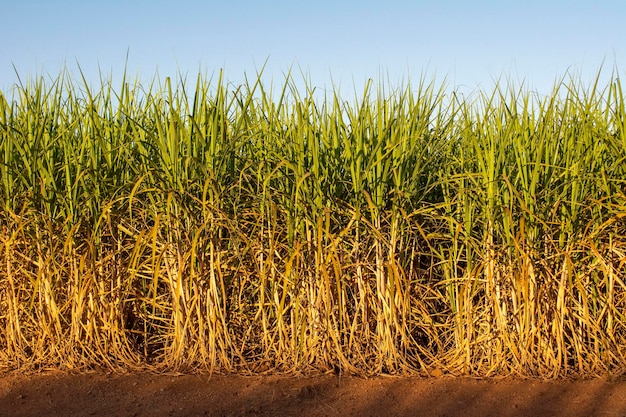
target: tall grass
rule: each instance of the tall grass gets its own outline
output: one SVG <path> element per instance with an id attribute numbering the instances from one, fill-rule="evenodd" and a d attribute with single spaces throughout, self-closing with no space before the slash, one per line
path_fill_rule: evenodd
<path id="1" fill-rule="evenodd" d="M 277 93 L 258 80 L 231 87 L 220 74 L 215 80 L 199 76 L 192 91 L 184 80 L 156 80 L 146 87 L 125 78 L 117 90 L 105 79 L 97 90 L 63 72 L 55 80 L 32 79 L 0 95 L 0 229 L 0 365 L 15 368 L 141 368 L 238 372 L 300 372 L 332 370 L 365 375 L 384 373 L 427 374 L 438 368 L 457 375 L 584 376 L 623 371 L 626 360 L 626 290 L 624 280 L 626 216 L 626 144 L 624 100 L 619 78 L 587 88 L 574 78 L 561 83 L 544 99 L 511 85 L 497 85 L 492 92 L 479 91 L 464 100 L 425 80 L 398 89 L 367 83 L 361 96 L 349 103 L 336 90 L 321 98 L 311 87 L 300 92 L 289 75 Z"/>

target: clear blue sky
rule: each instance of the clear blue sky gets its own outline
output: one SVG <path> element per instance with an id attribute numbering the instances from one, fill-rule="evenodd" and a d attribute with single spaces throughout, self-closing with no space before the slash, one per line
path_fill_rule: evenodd
<path id="1" fill-rule="evenodd" d="M 359 91 L 368 77 L 379 79 L 381 72 L 396 85 L 408 76 L 414 81 L 425 75 L 430 79 L 447 77 L 450 86 L 491 88 L 494 79 L 503 74 L 515 80 L 525 80 L 525 86 L 548 94 L 555 79 L 569 70 L 579 73 L 584 80 L 590 80 L 603 62 L 607 78 L 616 65 L 621 76 L 626 68 L 626 2 L 622 0 L 568 1 L 545 0 L 505 1 L 438 0 L 422 1 L 319 0 L 315 1 L 229 0 L 200 1 L 190 0 L 112 0 L 102 1 L 80 0 L 0 0 L 0 89 L 5 91 L 17 81 L 13 64 L 23 80 L 30 75 L 55 74 L 65 65 L 75 74 L 78 62 L 89 80 L 98 85 L 98 68 L 115 78 L 121 76 L 128 52 L 128 72 L 148 83 L 157 71 L 161 77 L 186 74 L 193 83 L 198 71 L 211 75 L 223 67 L 227 79 L 235 83 L 242 82 L 244 72 L 252 77 L 268 58 L 265 76 L 282 82 L 284 73 L 292 67 L 298 75 L 300 67 L 317 87 L 331 87 L 331 77 L 347 94 L 352 92 L 353 80 Z"/>

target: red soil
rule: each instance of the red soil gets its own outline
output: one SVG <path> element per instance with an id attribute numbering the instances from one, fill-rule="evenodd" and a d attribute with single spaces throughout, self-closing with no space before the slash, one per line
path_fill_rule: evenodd
<path id="1" fill-rule="evenodd" d="M 98 373 L 73 375 L 56 372 L 26 375 L 11 372 L 0 374 L 0 416 L 394 416 L 398 415 L 435 416 L 626 416 L 626 380 L 599 379 L 583 381 L 549 381 L 496 379 L 484 380 L 447 377 L 425 379 L 386 377 L 367 379 L 331 376 L 303 377 L 294 378 L 271 376 L 260 377 L 191 375 L 178 376 L 146 373 L 132 373 L 121 375 Z"/>

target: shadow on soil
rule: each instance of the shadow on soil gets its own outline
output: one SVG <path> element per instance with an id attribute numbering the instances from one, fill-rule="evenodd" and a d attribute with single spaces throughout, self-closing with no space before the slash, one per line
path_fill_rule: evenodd
<path id="1" fill-rule="evenodd" d="M 478 416 L 626 416 L 626 381 L 589 380 L 585 381 L 481 380 L 457 378 L 422 379 L 414 378 L 382 378 L 364 379 L 327 376 L 292 378 L 191 375 L 179 376 L 133 373 L 125 375 L 112 375 L 100 373 L 75 375 L 52 373 L 24 376 L 11 373 L 0 375 L 0 415 L 25 416 L 325 416 Z"/>

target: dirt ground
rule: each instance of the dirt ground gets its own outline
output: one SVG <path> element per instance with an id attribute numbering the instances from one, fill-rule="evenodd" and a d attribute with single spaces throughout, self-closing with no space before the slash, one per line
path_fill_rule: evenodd
<path id="1" fill-rule="evenodd" d="M 482 380 L 446 377 L 424 379 L 385 377 L 367 379 L 332 376 L 302 377 L 255 377 L 208 375 L 160 375 L 149 373 L 109 374 L 100 372 L 76 375 L 53 372 L 29 375 L 0 372 L 0 416 L 404 416 L 590 416 L 626 416 L 626 380 L 546 381 L 499 379 Z"/>

